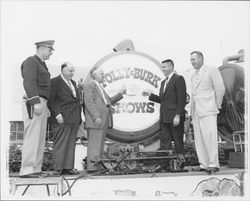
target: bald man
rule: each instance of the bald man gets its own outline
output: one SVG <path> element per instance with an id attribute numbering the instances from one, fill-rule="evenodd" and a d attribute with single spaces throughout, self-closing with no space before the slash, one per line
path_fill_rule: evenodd
<path id="1" fill-rule="evenodd" d="M 109 97 L 105 90 L 101 85 L 104 81 L 104 74 L 103 70 L 97 67 L 93 67 L 90 72 L 92 80 L 84 86 L 84 91 L 85 113 L 85 126 L 87 130 L 88 136 L 87 161 L 87 172 L 92 173 L 100 170 L 100 167 L 93 161 L 103 157 L 104 152 L 104 148 L 106 133 L 108 128 L 112 128 L 113 123 L 112 120 L 112 106 L 117 102 L 122 99 L 126 91 L 124 87 L 113 97 Z"/>
<path id="2" fill-rule="evenodd" d="M 51 113 L 51 126 L 53 134 L 53 154 L 54 170 L 54 174 L 59 175 L 65 174 L 72 175 L 79 174 L 78 170 L 74 170 L 75 148 L 77 136 L 78 129 L 81 122 L 81 107 L 79 95 L 76 85 L 76 82 L 71 79 L 74 75 L 74 66 L 70 62 L 66 62 L 61 65 L 61 74 L 51 80 L 51 95 L 49 99 L 48 105 L 50 109 Z"/>

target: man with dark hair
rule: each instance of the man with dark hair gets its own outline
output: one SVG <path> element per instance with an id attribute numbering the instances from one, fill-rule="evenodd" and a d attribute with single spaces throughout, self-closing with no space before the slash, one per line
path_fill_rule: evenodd
<path id="1" fill-rule="evenodd" d="M 48 104 L 51 111 L 51 126 L 53 134 L 53 158 L 55 174 L 57 175 L 66 174 L 74 175 L 80 173 L 76 170 L 74 170 L 75 153 L 75 149 L 77 134 L 81 121 L 81 107 L 79 95 L 77 88 L 76 83 L 72 78 L 74 75 L 74 66 L 70 62 L 66 62 L 61 65 L 61 74 L 51 80 L 51 95 Z"/>
<path id="2" fill-rule="evenodd" d="M 22 149 L 22 161 L 20 173 L 20 177 L 38 177 L 41 173 L 41 168 L 42 166 L 47 124 L 47 119 L 50 114 L 47 105 L 47 100 L 50 94 L 50 74 L 44 60 L 48 60 L 52 54 L 54 42 L 54 40 L 50 40 L 48 41 L 43 41 L 35 43 L 36 47 L 36 54 L 28 58 L 22 63 L 21 67 L 21 71 L 23 79 L 23 85 L 26 93 L 23 99 L 23 105 L 22 110 L 24 125 L 24 139 Z"/>
<path id="3" fill-rule="evenodd" d="M 160 124 L 161 128 L 160 137 L 160 150 L 172 150 L 171 144 L 172 140 L 174 141 L 177 154 L 184 160 L 183 153 L 184 155 L 184 144 L 183 140 L 184 130 L 185 110 L 186 100 L 186 84 L 183 76 L 174 73 L 174 62 L 170 59 L 162 61 L 162 70 L 166 78 L 161 83 L 159 95 L 155 95 L 149 91 L 146 91 L 142 94 L 149 95 L 149 100 L 160 103 Z"/>
<path id="4" fill-rule="evenodd" d="M 218 69 L 214 68 L 204 65 L 204 58 L 202 53 L 198 51 L 193 51 L 190 55 L 190 60 L 196 72 L 192 76 L 192 83 L 191 114 L 194 132 L 195 145 L 198 158 L 200 165 L 199 167 L 194 169 L 196 171 L 206 171 L 209 173 L 211 173 L 219 170 L 218 147 L 217 138 L 217 115 L 221 106 L 223 98 L 225 91 L 225 89 L 222 77 Z"/>
<path id="5" fill-rule="evenodd" d="M 94 161 L 103 157 L 104 150 L 104 146 L 106 134 L 108 128 L 112 128 L 113 124 L 113 117 L 112 119 L 113 110 L 112 105 L 119 101 L 119 100 L 123 98 L 123 94 L 127 92 L 123 87 L 121 91 L 114 96 L 110 98 L 101 84 L 104 82 L 104 74 L 103 70 L 98 67 L 93 67 L 90 72 L 91 79 L 84 87 L 85 116 L 85 127 L 87 130 L 88 137 L 87 158 L 87 172 L 94 172 L 99 170 L 99 168 Z"/>

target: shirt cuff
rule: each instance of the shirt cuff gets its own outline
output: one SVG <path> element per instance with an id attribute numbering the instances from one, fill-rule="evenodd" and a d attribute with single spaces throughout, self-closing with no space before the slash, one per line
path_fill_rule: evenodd
<path id="1" fill-rule="evenodd" d="M 57 119 L 60 117 L 62 117 L 61 113 L 57 115 L 56 118 Z"/>
<path id="2" fill-rule="evenodd" d="M 35 96 L 28 99 L 28 100 L 32 106 L 33 105 L 34 105 L 38 103 L 41 103 L 39 96 Z"/>

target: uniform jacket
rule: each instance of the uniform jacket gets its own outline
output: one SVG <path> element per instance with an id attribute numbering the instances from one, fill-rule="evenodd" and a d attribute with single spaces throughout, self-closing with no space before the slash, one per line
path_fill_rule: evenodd
<path id="1" fill-rule="evenodd" d="M 52 123 L 57 123 L 56 116 L 61 113 L 63 117 L 64 123 L 65 124 L 80 124 L 81 122 L 81 106 L 79 97 L 79 93 L 78 93 L 75 81 L 71 80 L 76 91 L 76 96 L 75 98 L 70 88 L 65 82 L 60 75 L 50 80 L 52 81 L 51 82 L 51 94 L 48 102 L 48 106 L 51 112 L 51 116 L 50 121 Z"/>
<path id="2" fill-rule="evenodd" d="M 221 75 L 218 69 L 203 65 L 200 70 L 200 78 L 197 85 L 194 84 L 195 72 L 192 76 L 192 89 L 191 114 L 193 117 L 194 113 L 194 107 L 197 111 L 199 117 L 220 113 L 218 112 L 221 107 L 222 102 L 225 91 L 225 88 L 223 80 Z"/>
<path id="3" fill-rule="evenodd" d="M 100 90 L 96 83 L 92 80 L 84 86 L 84 93 L 85 113 L 85 127 L 88 128 L 96 128 L 101 129 L 105 127 L 108 123 L 109 128 L 112 128 L 113 124 L 112 111 L 111 105 L 113 105 L 121 99 L 123 98 L 122 94 L 120 93 L 119 93 L 114 96 L 110 98 L 107 94 L 108 93 L 104 92 L 107 102 L 107 104 L 106 105 L 104 101 Z M 101 127 L 97 127 L 94 122 L 96 118 L 98 118 L 99 116 L 102 120 L 102 123 Z"/>
<path id="4" fill-rule="evenodd" d="M 179 115 L 182 117 L 186 116 L 185 115 L 186 95 L 186 86 L 184 78 L 182 76 L 175 74 L 174 73 L 168 82 L 166 87 L 165 92 L 163 92 L 164 86 L 166 79 L 161 82 L 161 85 L 159 95 L 152 94 L 149 98 L 149 100 L 160 103 L 160 123 L 172 123 L 175 116 L 175 115 Z"/>
<path id="5" fill-rule="evenodd" d="M 39 96 L 48 99 L 50 95 L 50 74 L 46 65 L 37 55 L 35 55 L 28 58 L 22 63 L 21 67 L 21 71 L 23 79 L 23 84 L 27 97 L 28 95 L 29 102 L 33 105 L 40 102 Z"/>

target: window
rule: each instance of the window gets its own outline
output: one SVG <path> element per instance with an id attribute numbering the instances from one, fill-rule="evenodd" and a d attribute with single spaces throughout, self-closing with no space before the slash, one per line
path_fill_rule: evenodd
<path id="1" fill-rule="evenodd" d="M 21 143 L 23 142 L 24 126 L 23 121 L 10 121 L 10 142 Z M 46 139 L 46 141 L 52 141 L 53 133 L 51 131 L 49 123 L 47 126 Z"/>
<path id="2" fill-rule="evenodd" d="M 13 142 L 18 142 L 23 141 L 23 132 L 24 128 L 23 123 L 22 121 L 11 121 L 10 124 L 10 141 Z"/>

